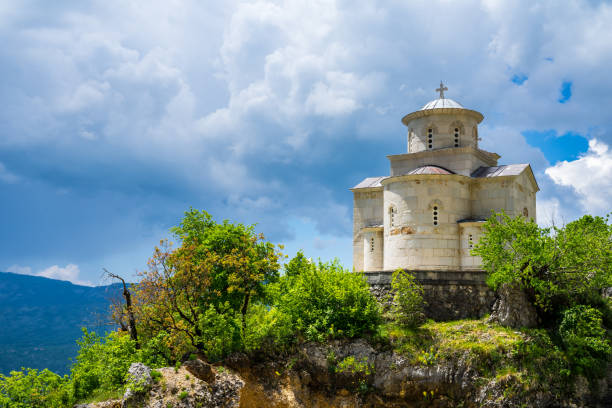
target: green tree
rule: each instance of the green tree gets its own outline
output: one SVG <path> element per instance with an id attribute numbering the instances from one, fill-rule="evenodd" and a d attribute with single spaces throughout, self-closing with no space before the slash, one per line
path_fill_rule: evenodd
<path id="1" fill-rule="evenodd" d="M 411 273 L 402 269 L 397 269 L 392 276 L 392 281 L 391 285 L 393 293 L 393 305 L 391 311 L 394 320 L 399 324 L 406 327 L 413 328 L 417 327 L 425 321 L 423 293 L 424 289 L 416 280 L 415 276 Z"/>
<path id="2" fill-rule="evenodd" d="M 179 226 L 171 230 L 180 241 L 180 246 L 174 250 L 167 242 L 157 248 L 149 263 L 149 269 L 141 274 L 142 278 L 134 292 L 134 310 L 140 325 L 139 329 L 147 339 L 164 329 L 169 335 L 177 356 L 194 348 L 204 354 L 211 351 L 206 347 L 216 340 L 210 336 L 219 331 L 221 322 L 227 322 L 226 330 L 233 331 L 234 316 L 239 316 L 242 336 L 246 330 L 248 309 L 251 302 L 263 299 L 265 295 L 264 285 L 279 278 L 279 254 L 274 245 L 264 240 L 263 235 L 255 233 L 254 227 L 228 222 L 216 223 L 208 213 L 192 209 L 187 212 Z"/>
<path id="3" fill-rule="evenodd" d="M 604 287 L 612 286 L 612 226 L 608 224 L 608 218 L 596 217 L 587 215 L 561 228 L 541 228 L 533 221 L 521 217 L 511 218 L 503 212 L 491 217 L 485 224 L 483 228 L 484 233 L 472 252 L 482 257 L 484 267 L 489 273 L 487 282 L 495 289 L 505 283 L 517 284 L 533 297 L 535 304 L 542 310 L 561 309 L 576 304 Z"/>

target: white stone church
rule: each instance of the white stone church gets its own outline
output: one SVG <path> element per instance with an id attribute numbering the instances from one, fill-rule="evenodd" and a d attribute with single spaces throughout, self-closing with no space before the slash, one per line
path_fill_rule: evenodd
<path id="1" fill-rule="evenodd" d="M 391 271 L 399 268 L 428 271 L 468 271 L 481 269 L 481 259 L 470 254 L 470 250 L 480 237 L 482 226 L 493 210 L 498 211 L 504 209 L 509 216 L 520 215 L 536 219 L 536 193 L 539 188 L 529 164 L 497 165 L 500 155 L 479 149 L 478 124 L 484 119 L 481 113 L 464 107 L 452 99 L 445 98 L 446 87 L 441 83 L 437 91 L 441 96 L 402 118 L 402 123 L 408 128 L 407 153 L 387 156 L 390 162 L 390 176 L 367 178 L 351 189 L 354 194 L 353 268 L 357 271 Z"/>

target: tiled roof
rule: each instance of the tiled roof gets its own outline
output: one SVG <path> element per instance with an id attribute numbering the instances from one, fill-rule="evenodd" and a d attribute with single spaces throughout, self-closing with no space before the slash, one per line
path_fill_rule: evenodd
<path id="1" fill-rule="evenodd" d="M 490 167 L 480 167 L 474 171 L 471 175 L 471 177 L 476 178 L 484 178 L 504 176 L 515 176 L 521 174 L 530 164 L 513 164 L 511 165 L 505 165 Z"/>
<path id="2" fill-rule="evenodd" d="M 427 166 L 422 166 L 415 169 L 407 173 L 407 175 L 412 175 L 425 174 L 423 175 L 432 174 L 456 174 L 451 171 L 442 167 L 433 165 L 425 165 Z"/>
<path id="3" fill-rule="evenodd" d="M 378 187 L 382 187 L 381 182 L 385 177 L 369 177 L 360 182 L 359 184 L 353 187 L 353 189 L 367 188 Z"/>

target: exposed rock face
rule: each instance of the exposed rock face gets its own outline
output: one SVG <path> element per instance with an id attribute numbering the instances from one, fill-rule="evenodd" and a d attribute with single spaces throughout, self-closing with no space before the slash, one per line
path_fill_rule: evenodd
<path id="1" fill-rule="evenodd" d="M 326 344 L 313 343 L 303 344 L 294 354 L 282 356 L 247 356 L 243 354 L 233 355 L 224 362 L 228 367 L 210 367 L 215 381 L 211 383 L 199 379 L 183 366 L 179 369 L 163 368 L 158 370 L 163 376 L 152 384 L 150 390 L 137 406 L 148 408 L 266 408 L 311 408 L 354 407 L 373 408 L 436 407 L 440 408 L 461 406 L 465 408 L 485 407 L 489 408 L 529 406 L 538 407 L 605 407 L 608 401 L 605 396 L 611 385 L 604 379 L 596 387 L 597 400 L 591 395 L 593 388 L 586 385 L 584 379 L 576 378 L 574 400 L 562 402 L 545 384 L 536 391 L 508 393 L 512 386 L 519 383 L 513 374 L 484 377 L 467 352 L 452 359 L 440 359 L 429 364 L 413 364 L 405 357 L 385 348 L 375 348 L 363 339 L 351 341 L 336 341 Z M 108 401 L 103 403 L 90 404 L 81 408 L 119 408 L 122 401 Z M 193 362 L 190 366 L 200 365 Z"/>
<path id="2" fill-rule="evenodd" d="M 533 328 L 538 326 L 538 316 L 534 307 L 525 294 L 520 288 L 508 284 L 504 284 L 497 290 L 497 298 L 493 306 L 492 313 L 489 321 L 494 321 L 504 326 L 518 329 L 522 327 Z"/>
<path id="3" fill-rule="evenodd" d="M 124 394 L 123 399 L 123 407 L 125 408 L 142 406 L 142 402 L 145 398 L 153 382 L 151 375 L 151 369 L 142 363 L 132 363 L 129 368 L 127 376 L 129 385 Z"/>
<path id="4" fill-rule="evenodd" d="M 215 374 L 213 371 L 212 366 L 206 363 L 199 359 L 186 361 L 183 365 L 188 372 L 192 373 L 196 377 L 201 380 L 211 384 L 215 381 Z"/>

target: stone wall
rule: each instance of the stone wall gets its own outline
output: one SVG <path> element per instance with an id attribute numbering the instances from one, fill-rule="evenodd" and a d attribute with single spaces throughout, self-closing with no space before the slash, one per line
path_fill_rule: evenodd
<path id="1" fill-rule="evenodd" d="M 411 271 L 416 277 L 418 282 L 422 284 L 425 290 L 424 297 L 426 304 L 425 311 L 428 318 L 441 321 L 446 320 L 453 320 L 465 318 L 479 318 L 490 312 L 495 299 L 495 293 L 485 284 L 486 272 L 480 271 Z M 390 303 L 390 292 L 392 275 L 392 271 L 363 272 L 373 293 L 382 303 L 388 307 Z"/>

